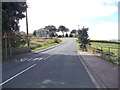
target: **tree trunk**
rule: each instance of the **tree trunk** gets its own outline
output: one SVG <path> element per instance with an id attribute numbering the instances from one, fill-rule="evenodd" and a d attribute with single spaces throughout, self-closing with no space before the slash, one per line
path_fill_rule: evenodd
<path id="1" fill-rule="evenodd" d="M 64 32 L 62 30 L 63 36 L 64 38 Z"/>

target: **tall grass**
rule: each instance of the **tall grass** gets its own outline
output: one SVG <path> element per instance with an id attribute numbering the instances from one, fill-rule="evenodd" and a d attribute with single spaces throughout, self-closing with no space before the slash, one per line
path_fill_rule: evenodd
<path id="1" fill-rule="evenodd" d="M 36 37 L 32 37 L 30 42 L 32 42 L 30 44 L 32 51 L 40 50 L 48 47 L 56 45 L 62 42 L 63 42 L 63 41 L 57 38 L 46 38 Z"/>

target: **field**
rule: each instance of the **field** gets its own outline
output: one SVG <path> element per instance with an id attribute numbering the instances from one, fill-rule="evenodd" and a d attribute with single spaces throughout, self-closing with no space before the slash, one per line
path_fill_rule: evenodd
<path id="1" fill-rule="evenodd" d="M 92 42 L 90 43 L 94 46 L 100 46 L 113 47 L 117 47 L 118 48 L 119 47 L 118 44 L 105 43 L 100 43 Z M 110 51 L 111 52 L 116 53 L 114 54 L 118 55 L 118 49 L 116 49 L 110 48 Z M 108 52 L 109 50 L 108 48 L 103 48 L 103 51 Z"/>
<path id="2" fill-rule="evenodd" d="M 46 38 L 36 37 L 32 37 L 30 40 L 30 44 L 32 51 L 34 51 L 46 48 L 52 46 L 56 45 L 62 42 L 63 41 L 57 38 Z"/>
<path id="3" fill-rule="evenodd" d="M 110 58 L 113 60 L 118 60 L 118 57 L 116 57 L 120 55 L 119 54 L 120 49 L 115 49 L 118 48 L 119 48 L 119 44 L 115 44 L 107 43 L 102 43 L 94 42 L 90 42 L 90 43 L 93 47 L 96 46 L 105 46 L 101 48 L 102 47 L 95 47 L 95 49 L 101 50 L 105 53 L 109 53 L 109 52 L 114 55 L 116 56 L 111 56 L 110 54 Z M 106 47 L 111 47 L 109 48 L 104 48 Z M 116 47 L 117 48 L 112 48 L 112 47 Z"/>

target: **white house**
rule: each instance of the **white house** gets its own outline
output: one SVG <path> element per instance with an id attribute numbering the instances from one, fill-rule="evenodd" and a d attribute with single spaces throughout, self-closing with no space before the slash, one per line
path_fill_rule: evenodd
<path id="1" fill-rule="evenodd" d="M 49 30 L 42 28 L 38 30 L 36 30 L 36 36 L 41 37 L 49 37 Z"/>

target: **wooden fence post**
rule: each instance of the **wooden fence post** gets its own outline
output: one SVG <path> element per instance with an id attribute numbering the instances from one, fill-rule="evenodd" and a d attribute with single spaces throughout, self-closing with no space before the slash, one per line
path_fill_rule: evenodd
<path id="1" fill-rule="evenodd" d="M 109 61 L 110 59 L 110 47 L 108 47 L 109 51 Z"/>
<path id="2" fill-rule="evenodd" d="M 101 46 L 101 55 L 103 58 L 103 48 Z"/>

